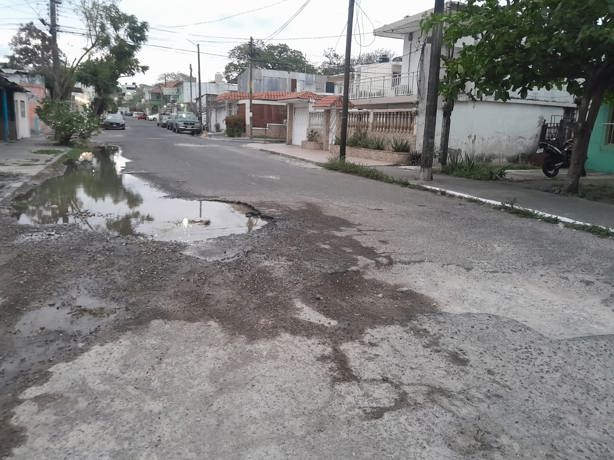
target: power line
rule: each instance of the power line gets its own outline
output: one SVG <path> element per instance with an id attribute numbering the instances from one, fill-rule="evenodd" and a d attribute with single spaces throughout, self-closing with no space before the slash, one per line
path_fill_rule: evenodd
<path id="1" fill-rule="evenodd" d="M 251 13 L 263 10 L 289 1 L 291 0 L 281 0 L 274 3 L 269 4 L 264 6 L 243 11 L 237 13 L 213 20 L 209 20 L 192 23 L 179 25 L 161 25 L 162 27 L 171 28 L 177 28 L 194 26 L 224 21 L 232 18 Z"/>
<path id="2" fill-rule="evenodd" d="M 264 40 L 267 41 L 273 38 L 279 34 L 281 32 L 300 14 L 310 2 L 312 0 L 306 0 L 293 15 L 289 16 L 291 17 L 275 31 Z"/>

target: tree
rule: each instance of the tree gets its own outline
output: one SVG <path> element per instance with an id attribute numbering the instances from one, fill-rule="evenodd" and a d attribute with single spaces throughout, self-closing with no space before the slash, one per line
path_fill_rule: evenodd
<path id="1" fill-rule="evenodd" d="M 343 73 L 345 68 L 345 60 L 344 56 L 338 53 L 332 48 L 327 48 L 324 52 L 325 61 L 322 62 L 319 67 L 320 72 L 324 75 L 333 75 Z M 386 56 L 389 60 L 395 55 L 391 50 L 377 49 L 376 50 L 351 58 L 351 67 L 350 71 L 353 71 L 356 65 L 360 65 L 371 64 L 379 62 L 382 56 Z"/>
<path id="2" fill-rule="evenodd" d="M 158 76 L 157 83 L 161 83 L 169 81 L 189 81 L 196 82 L 197 78 L 193 76 L 191 81 L 189 75 L 182 72 L 166 72 Z"/>
<path id="3" fill-rule="evenodd" d="M 292 71 L 310 73 L 318 73 L 316 68 L 307 61 L 306 57 L 301 51 L 293 49 L 284 44 L 267 44 L 257 39 L 254 43 L 253 63 L 254 67 L 273 70 L 277 70 Z M 224 72 L 226 79 L 229 83 L 236 83 L 239 75 L 248 68 L 250 59 L 249 54 L 249 43 L 244 43 L 235 47 L 229 52 L 228 56 L 231 62 L 226 65 Z"/>
<path id="4" fill-rule="evenodd" d="M 514 93 L 523 98 L 534 88 L 555 88 L 565 89 L 575 96 L 578 109 L 578 119 L 575 129 L 575 141 L 568 178 L 567 192 L 578 193 L 580 176 L 587 157 L 588 143 L 601 103 L 614 92 L 614 8 L 608 9 L 608 0 L 508 0 L 505 5 L 496 0 L 469 0 L 460 10 L 432 19 L 445 22 L 444 42 L 451 47 L 463 39 L 464 44 L 455 56 L 445 60 L 446 71 L 450 78 L 441 82 L 442 94 L 454 95 L 463 92 L 476 99 L 488 96 L 504 101 L 509 100 Z"/>
<path id="5" fill-rule="evenodd" d="M 81 0 L 80 10 L 87 24 L 89 48 L 91 48 L 92 55 L 78 66 L 75 73 L 75 79 L 83 84 L 95 87 L 96 97 L 93 103 L 93 109 L 96 114 L 100 115 L 106 110 L 111 101 L 111 97 L 116 91 L 119 78 L 133 76 L 137 73 L 146 71 L 148 67 L 142 66 L 136 56 L 143 43 L 147 41 L 148 23 L 139 21 L 135 16 L 124 13 L 112 2 L 104 2 L 97 0 Z"/>
<path id="6" fill-rule="evenodd" d="M 13 53 L 9 56 L 8 67 L 32 70 L 44 76 L 46 88 L 52 91 L 54 86 L 54 76 L 52 70 L 52 57 L 51 36 L 47 33 L 36 26 L 33 22 L 29 22 L 20 26 L 16 34 L 11 40 L 9 45 Z M 66 57 L 60 52 L 60 57 L 63 61 Z"/>

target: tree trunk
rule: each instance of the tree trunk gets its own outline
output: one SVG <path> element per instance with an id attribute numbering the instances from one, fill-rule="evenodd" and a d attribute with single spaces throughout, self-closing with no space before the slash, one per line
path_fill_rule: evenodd
<path id="1" fill-rule="evenodd" d="M 451 122 L 451 118 L 452 112 L 454 108 L 454 99 L 445 99 L 443 107 L 443 117 L 442 124 L 441 143 L 440 164 L 444 167 L 447 163 L 449 141 Z"/>
<path id="2" fill-rule="evenodd" d="M 577 194 L 579 190 L 579 183 L 588 154 L 588 147 L 591 135 L 600 107 L 605 90 L 599 90 L 594 92 L 588 97 L 581 97 L 578 106 L 578 121 L 574 131 L 575 139 L 574 145 L 570 162 L 570 167 L 568 173 L 568 182 L 566 192 L 572 194 Z"/>

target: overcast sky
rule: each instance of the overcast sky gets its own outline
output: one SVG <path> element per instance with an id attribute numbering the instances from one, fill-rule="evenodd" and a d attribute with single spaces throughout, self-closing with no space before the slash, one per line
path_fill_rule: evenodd
<path id="1" fill-rule="evenodd" d="M 253 36 L 256 40 L 272 37 L 270 43 L 284 43 L 303 52 L 315 66 L 323 60 L 323 49 L 334 48 L 342 55 L 345 48 L 344 30 L 347 17 L 348 0 L 179 0 L 119 0 L 119 5 L 122 10 L 150 23 L 149 42 L 138 55 L 142 63 L 151 67 L 147 73 L 127 80 L 142 83 L 154 83 L 160 73 L 178 71 L 188 73 L 191 63 L 196 74 L 196 43 L 200 42 L 202 80 L 212 80 L 216 72 L 222 72 L 228 60 L 226 56 L 229 50 Z M 402 54 L 402 40 L 374 37 L 371 32 L 374 28 L 433 7 L 434 0 L 360 0 L 355 11 L 355 36 L 352 46 L 352 55 L 379 48 L 389 49 L 398 55 Z M 48 17 L 48 0 L 0 0 L 0 56 L 10 54 L 8 43 L 21 23 Z M 78 20 L 70 5 L 71 0 L 64 0 L 59 9 L 59 25 L 66 33 L 60 34 L 60 47 L 70 56 L 76 54 L 83 45 L 82 36 L 67 33 L 82 30 L 82 22 Z"/>

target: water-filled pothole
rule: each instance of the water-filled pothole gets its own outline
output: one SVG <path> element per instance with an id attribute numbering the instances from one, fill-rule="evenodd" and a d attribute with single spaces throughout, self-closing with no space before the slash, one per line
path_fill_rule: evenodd
<path id="1" fill-rule="evenodd" d="M 15 216 L 20 224 L 28 225 L 65 224 L 76 224 L 86 229 L 124 235 L 141 235 L 164 241 L 195 242 L 232 234 L 250 233 L 267 223 L 258 213 L 246 205 L 206 200 L 192 200 L 166 197 L 163 192 L 141 178 L 121 172 L 127 160 L 118 152 L 113 155 L 97 153 L 92 163 L 71 167 L 63 176 L 48 180 L 25 198 L 15 203 Z"/>

